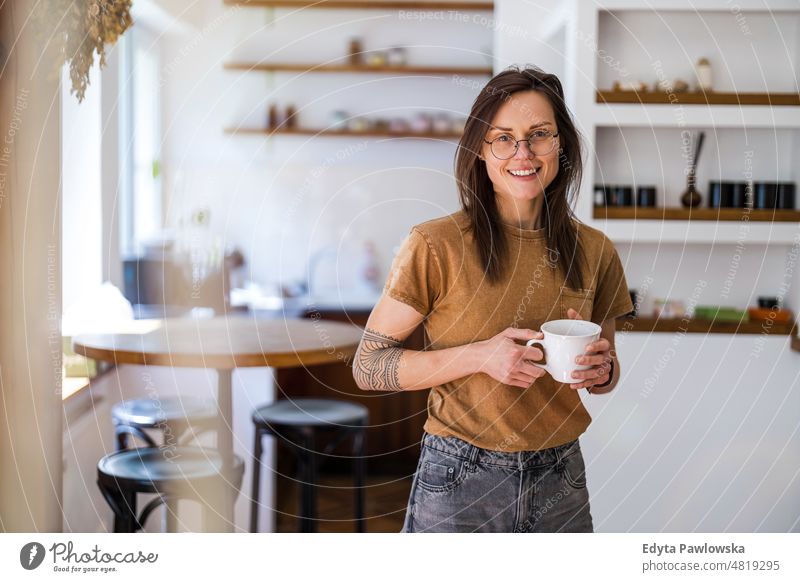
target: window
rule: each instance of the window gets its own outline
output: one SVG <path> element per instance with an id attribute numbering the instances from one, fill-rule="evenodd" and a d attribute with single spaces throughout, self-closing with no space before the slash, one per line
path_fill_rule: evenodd
<path id="1" fill-rule="evenodd" d="M 143 244 L 160 234 L 163 223 L 160 152 L 161 148 L 159 51 L 155 36 L 143 27 L 134 27 L 122 38 L 120 76 L 120 111 L 121 119 L 120 144 L 122 182 L 120 206 L 120 248 L 123 256 L 139 255 L 143 250 Z"/>

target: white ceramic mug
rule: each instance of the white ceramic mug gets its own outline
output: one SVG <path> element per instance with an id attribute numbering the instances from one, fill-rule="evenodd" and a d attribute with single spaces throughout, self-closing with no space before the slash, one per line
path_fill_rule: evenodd
<path id="1" fill-rule="evenodd" d="M 535 365 L 546 370 L 556 381 L 564 383 L 578 383 L 585 380 L 572 377 L 572 371 L 589 369 L 593 366 L 576 364 L 576 357 L 585 354 L 586 347 L 600 337 L 601 327 L 593 322 L 571 319 L 563 319 L 546 322 L 540 327 L 544 335 L 544 339 L 533 339 L 528 341 L 526 345 L 539 347 L 544 355 L 544 363 L 530 362 Z"/>

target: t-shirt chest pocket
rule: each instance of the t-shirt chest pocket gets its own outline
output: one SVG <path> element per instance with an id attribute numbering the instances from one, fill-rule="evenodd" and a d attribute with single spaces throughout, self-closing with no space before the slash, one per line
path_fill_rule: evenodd
<path id="1" fill-rule="evenodd" d="M 593 309 L 595 291 L 592 289 L 573 289 L 562 285 L 560 292 L 561 318 L 566 319 L 570 318 L 567 314 L 569 307 L 578 312 L 584 320 L 591 320 Z"/>

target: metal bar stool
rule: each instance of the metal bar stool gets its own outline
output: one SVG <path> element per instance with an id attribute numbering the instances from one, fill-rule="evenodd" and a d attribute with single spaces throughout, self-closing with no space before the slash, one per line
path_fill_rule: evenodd
<path id="1" fill-rule="evenodd" d="M 365 450 L 365 432 L 369 416 L 366 406 L 350 402 L 328 399 L 299 398 L 280 400 L 256 409 L 252 418 L 255 428 L 255 434 L 250 531 L 257 532 L 262 445 L 263 436 L 273 436 L 289 447 L 298 459 L 298 477 L 300 481 L 300 531 L 305 532 L 316 531 L 316 492 L 318 457 L 328 457 L 336 446 L 349 437 L 353 436 L 353 448 L 356 528 L 358 532 L 365 532 L 364 504 Z M 316 450 L 316 438 L 321 433 L 331 437 L 327 445 L 320 451 Z"/>
<path id="2" fill-rule="evenodd" d="M 148 517 L 162 503 L 167 504 L 168 512 L 173 512 L 179 499 L 191 499 L 203 504 L 206 524 L 212 521 L 222 505 L 225 487 L 234 487 L 238 493 L 241 487 L 245 463 L 239 456 L 234 459 L 232 469 L 223 473 L 223 457 L 215 450 L 196 447 L 179 447 L 170 450 L 169 456 L 162 448 L 142 447 L 112 453 L 99 460 L 97 484 L 114 514 L 114 533 L 133 533 L 143 528 Z M 140 492 L 159 495 L 143 508 L 141 514 L 137 515 L 137 496 Z"/>
<path id="3" fill-rule="evenodd" d="M 145 430 L 154 429 L 161 431 L 164 446 L 177 446 L 186 443 L 201 433 L 217 429 L 217 411 L 212 403 L 192 398 L 171 397 L 162 399 L 139 398 L 120 402 L 112 406 L 112 420 L 115 427 L 116 451 L 129 449 L 131 437 L 136 437 L 151 447 L 160 446 Z"/>

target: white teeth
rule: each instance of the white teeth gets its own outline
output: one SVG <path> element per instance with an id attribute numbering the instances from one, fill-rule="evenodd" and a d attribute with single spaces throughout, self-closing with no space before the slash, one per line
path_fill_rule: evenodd
<path id="1" fill-rule="evenodd" d="M 532 175 L 536 173 L 536 170 L 530 169 L 532 170 L 509 170 L 509 173 L 516 176 L 528 176 Z"/>

